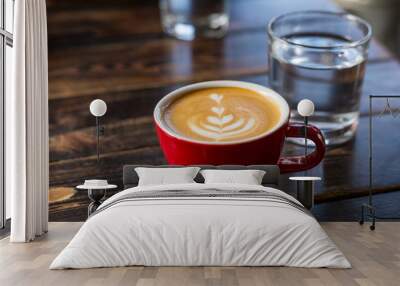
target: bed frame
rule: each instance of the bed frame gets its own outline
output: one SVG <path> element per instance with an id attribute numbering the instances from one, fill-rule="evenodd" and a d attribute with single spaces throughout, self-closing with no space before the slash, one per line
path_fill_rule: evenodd
<path id="1" fill-rule="evenodd" d="M 240 170 L 253 169 L 266 171 L 266 174 L 263 179 L 262 185 L 271 187 L 278 188 L 279 184 L 280 171 L 278 166 L 274 165 L 251 165 L 247 166 L 241 165 L 221 165 L 217 166 L 211 165 L 195 165 L 203 169 L 219 169 Z M 125 165 L 123 168 L 123 179 L 124 189 L 131 188 L 137 186 L 139 178 L 135 170 L 136 167 L 160 168 L 179 167 L 184 167 L 179 165 Z M 195 181 L 199 183 L 203 183 L 204 179 L 200 173 L 196 176 Z"/>

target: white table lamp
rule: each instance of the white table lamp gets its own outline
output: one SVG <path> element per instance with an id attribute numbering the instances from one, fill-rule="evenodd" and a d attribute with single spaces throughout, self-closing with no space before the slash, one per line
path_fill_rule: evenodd
<path id="1" fill-rule="evenodd" d="M 90 111 L 92 115 L 96 117 L 100 117 L 104 115 L 105 114 L 107 110 L 107 106 L 105 102 L 103 100 L 99 99 L 96 99 L 92 101 L 90 105 Z"/>
<path id="2" fill-rule="evenodd" d="M 307 149 L 308 145 L 307 140 L 307 131 L 308 121 L 308 117 L 314 114 L 315 107 L 313 102 L 311 100 L 307 99 L 303 99 L 298 103 L 297 110 L 300 115 L 304 117 L 304 137 L 305 151 L 305 155 L 307 155 Z"/>
<path id="3" fill-rule="evenodd" d="M 105 102 L 100 99 L 96 99 L 91 102 L 90 107 L 90 111 L 93 116 L 95 116 L 96 120 L 96 126 L 97 146 L 97 162 L 98 164 L 100 160 L 99 151 L 100 135 L 104 133 L 104 128 L 100 128 L 100 117 L 104 116 L 107 110 L 107 106 Z"/>

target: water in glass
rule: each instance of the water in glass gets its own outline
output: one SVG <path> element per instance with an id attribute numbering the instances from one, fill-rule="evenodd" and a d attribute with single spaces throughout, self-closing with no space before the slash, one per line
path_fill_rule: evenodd
<path id="1" fill-rule="evenodd" d="M 360 96 L 365 67 L 365 53 L 357 47 L 344 49 L 316 50 L 302 49 L 300 45 L 322 47 L 339 47 L 350 42 L 345 38 L 334 34 L 318 33 L 287 34 L 282 40 L 274 41 L 270 46 L 270 83 L 273 88 L 288 100 L 292 112 L 291 117 L 293 121 L 303 122 L 303 118 L 297 114 L 296 106 L 299 101 L 306 98 L 312 100 L 316 107 L 316 112 L 310 119 L 310 123 L 319 127 L 325 135 L 326 143 L 330 145 L 340 144 L 349 140 L 353 135 L 356 129 L 358 121 Z M 300 46 L 299 48 L 288 48 L 289 42 Z M 295 141 L 302 144 L 305 140 Z"/>

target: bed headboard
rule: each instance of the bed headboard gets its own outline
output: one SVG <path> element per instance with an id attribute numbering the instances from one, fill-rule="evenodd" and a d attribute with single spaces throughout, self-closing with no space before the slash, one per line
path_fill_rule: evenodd
<path id="1" fill-rule="evenodd" d="M 266 171 L 266 175 L 264 176 L 262 184 L 265 186 L 278 187 L 279 181 L 280 171 L 278 166 L 274 165 L 251 165 L 247 166 L 239 165 L 221 165 L 217 166 L 209 165 L 195 165 L 198 167 L 205 169 L 225 169 L 238 170 L 253 169 L 262 170 Z M 125 189 L 137 186 L 139 178 L 135 170 L 136 167 L 162 168 L 175 167 L 182 167 L 184 166 L 172 165 L 125 165 L 123 168 L 123 179 L 124 189 Z M 195 178 L 196 182 L 200 183 L 204 182 L 204 179 L 200 173 Z"/>

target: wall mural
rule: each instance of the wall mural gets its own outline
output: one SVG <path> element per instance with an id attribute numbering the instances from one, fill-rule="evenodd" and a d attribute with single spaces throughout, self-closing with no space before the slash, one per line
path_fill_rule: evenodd
<path id="1" fill-rule="evenodd" d="M 50 220 L 81 221 L 86 219 L 89 200 L 86 191 L 78 191 L 74 188 L 85 180 L 100 176 L 122 188 L 122 168 L 124 164 L 164 164 L 165 160 L 159 145 L 153 124 L 152 113 L 157 102 L 165 95 L 179 87 L 194 82 L 217 79 L 234 79 L 268 85 L 268 71 L 265 23 L 274 16 L 288 12 L 279 7 L 285 5 L 270 5 L 270 1 L 254 1 L 257 5 L 249 5 L 247 1 L 233 1 L 230 13 L 235 27 L 224 39 L 186 42 L 173 39 L 162 34 L 159 18 L 158 0 L 141 1 L 129 0 L 103 1 L 99 0 L 85 2 L 73 0 L 47 0 L 49 65 L 50 199 Z M 376 59 L 368 63 L 364 94 L 360 108 L 361 114 L 359 126 L 354 140 L 342 146 L 328 150 L 324 161 L 307 174 L 325 178 L 316 188 L 316 210 L 322 219 L 339 218 L 344 215 L 357 220 L 359 216 L 360 197 L 368 194 L 368 138 L 368 112 L 367 95 L 373 91 L 395 93 L 396 86 L 393 82 L 398 66 L 382 47 L 373 42 L 369 58 Z M 385 173 L 386 168 L 380 164 L 388 164 L 395 170 L 399 139 L 391 136 L 392 144 L 385 144 L 378 163 L 374 192 L 385 192 L 400 189 L 397 171 Z M 100 120 L 106 131 L 101 139 L 101 160 L 98 166 L 96 155 L 96 121 L 89 111 L 89 103 L 97 98 L 104 100 L 108 107 L 107 114 Z M 222 128 L 239 123 L 245 128 L 250 122 L 233 122 L 216 98 L 212 117 L 198 132 L 211 131 L 223 121 Z M 397 123 L 386 115 L 378 119 L 386 128 L 377 128 L 375 136 L 385 143 L 387 130 L 397 130 Z M 302 154 L 304 149 L 290 144 L 285 151 L 286 155 Z M 305 10 L 313 8 L 311 4 L 292 2 L 291 10 Z M 294 188 L 283 175 L 282 181 L 287 189 Z M 341 204 L 339 199 L 355 199 L 346 205 Z M 384 106 L 383 102 L 379 109 L 374 110 L 374 115 L 378 116 Z M 349 204 L 357 210 L 349 214 Z"/>

